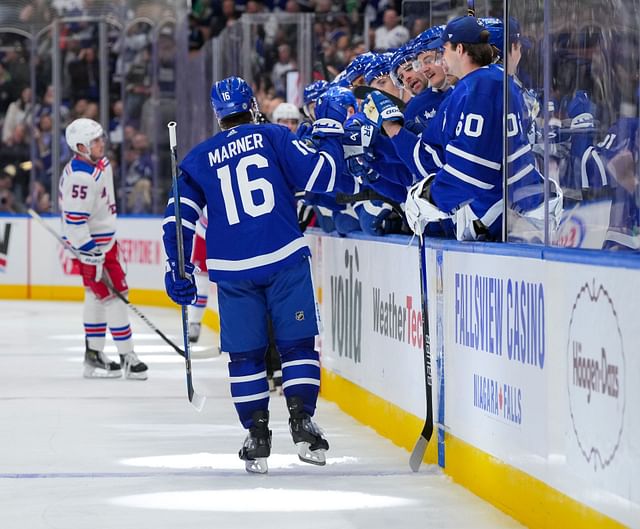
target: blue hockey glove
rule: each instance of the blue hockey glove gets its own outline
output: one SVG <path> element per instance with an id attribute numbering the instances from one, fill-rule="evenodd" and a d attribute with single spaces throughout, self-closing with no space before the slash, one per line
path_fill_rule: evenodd
<path id="1" fill-rule="evenodd" d="M 296 135 L 299 139 L 304 140 L 311 137 L 312 133 L 313 125 L 305 120 L 304 122 L 300 123 L 296 131 Z"/>
<path id="2" fill-rule="evenodd" d="M 178 270 L 178 260 L 168 259 L 166 264 L 165 283 L 165 289 L 169 297 L 178 305 L 190 305 L 195 303 L 197 299 L 197 291 L 193 275 L 195 268 L 193 264 L 189 263 L 185 263 L 185 278 L 180 278 Z"/>
<path id="3" fill-rule="evenodd" d="M 573 130 L 578 129 L 593 129 L 595 125 L 593 113 L 593 106 L 586 92 L 581 90 L 577 90 L 574 97 L 568 105 L 567 109 L 567 113 L 571 120 L 570 128 Z"/>
<path id="4" fill-rule="evenodd" d="M 347 159 L 353 156 L 359 156 L 363 155 L 369 151 L 369 148 L 375 140 L 376 132 L 375 127 L 369 124 L 364 125 L 352 124 L 345 128 L 345 132 L 343 136 L 342 141 L 344 152 L 344 157 Z"/>
<path id="5" fill-rule="evenodd" d="M 343 124 L 347 116 L 347 110 L 337 101 L 328 97 L 320 96 L 316 102 L 314 111 L 316 118 L 313 125 L 313 131 L 312 133 L 314 137 L 328 137 L 342 135 L 344 131 Z"/>
<path id="6" fill-rule="evenodd" d="M 365 157 L 363 156 L 353 156 L 346 159 L 346 171 L 355 179 L 360 183 L 372 183 L 376 181 L 380 178 L 380 174 L 369 166 Z"/>
<path id="7" fill-rule="evenodd" d="M 368 94 L 363 103 L 363 112 L 369 121 L 379 129 L 381 128 L 384 121 L 394 121 L 403 124 L 404 120 L 403 114 L 396 105 L 379 91 L 375 90 Z"/>

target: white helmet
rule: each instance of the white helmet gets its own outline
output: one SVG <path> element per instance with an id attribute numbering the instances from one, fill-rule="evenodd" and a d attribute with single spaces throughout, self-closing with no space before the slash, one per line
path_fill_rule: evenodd
<path id="1" fill-rule="evenodd" d="M 301 115 L 298 108 L 294 104 L 290 103 L 283 102 L 278 105 L 274 110 L 272 114 L 273 121 L 277 123 L 281 119 L 291 119 L 299 121 L 301 120 Z"/>
<path id="2" fill-rule="evenodd" d="M 65 135 L 66 141 L 72 151 L 78 153 L 77 146 L 78 144 L 82 144 L 89 150 L 92 141 L 104 135 L 103 127 L 95 121 L 87 118 L 79 118 L 75 120 L 67 127 Z M 88 153 L 80 153 L 86 155 Z"/>

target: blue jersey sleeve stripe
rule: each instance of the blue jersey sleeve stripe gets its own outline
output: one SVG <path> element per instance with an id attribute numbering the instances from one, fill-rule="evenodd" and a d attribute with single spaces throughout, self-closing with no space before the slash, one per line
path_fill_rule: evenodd
<path id="1" fill-rule="evenodd" d="M 500 199 L 491 206 L 479 220 L 487 227 L 489 227 L 501 216 L 503 208 L 503 199 Z"/>
<path id="2" fill-rule="evenodd" d="M 423 143 L 423 145 L 426 151 L 431 157 L 434 163 L 438 168 L 442 168 L 444 164 L 442 162 L 436 150 L 432 148 L 429 144 L 425 143 Z"/>
<path id="3" fill-rule="evenodd" d="M 190 229 L 190 230 L 195 232 L 196 228 L 195 224 L 192 223 L 184 219 L 182 219 L 182 227 L 185 228 Z M 162 224 L 163 226 L 170 223 L 174 223 L 177 221 L 176 220 L 175 216 L 169 216 L 164 219 Z"/>
<path id="4" fill-rule="evenodd" d="M 492 161 L 470 153 L 458 148 L 451 144 L 446 145 L 446 151 L 451 153 L 464 159 L 486 167 L 492 169 L 497 170 L 501 170 L 501 164 Z"/>
<path id="5" fill-rule="evenodd" d="M 531 150 L 531 146 L 528 144 L 519 149 L 514 153 L 508 156 L 507 158 L 507 162 L 510 163 L 529 152 Z"/>
<path id="6" fill-rule="evenodd" d="M 592 145 L 585 152 L 581 161 L 581 173 L 582 187 L 587 188 L 592 187 L 589 180 L 589 174 L 587 168 L 588 159 L 592 159 L 598 170 L 603 187 L 604 186 L 608 185 L 608 180 L 606 170 L 601 158 Z"/>
<path id="7" fill-rule="evenodd" d="M 320 157 L 309 178 L 305 187 L 305 191 L 311 191 L 314 189 L 314 185 L 320 173 L 321 169 L 324 164 L 324 157 L 320 156 Z"/>
<path id="8" fill-rule="evenodd" d="M 206 259 L 207 268 L 221 271 L 235 271 L 246 270 L 263 266 L 275 263 L 285 258 L 299 250 L 308 246 L 306 241 L 302 236 L 272 252 L 255 256 L 250 258 L 237 260 L 217 259 Z"/>
<path id="9" fill-rule="evenodd" d="M 515 183 L 519 181 L 534 170 L 534 165 L 528 164 L 522 168 L 522 169 L 512 176 L 507 179 L 507 184 L 510 185 Z"/>
<path id="10" fill-rule="evenodd" d="M 197 213 L 198 217 L 202 216 L 202 208 L 194 201 L 186 197 L 182 196 L 180 198 L 180 204 L 185 205 L 193 209 Z M 175 200 L 172 196 L 169 200 L 167 205 L 174 204 Z"/>
<path id="11" fill-rule="evenodd" d="M 428 172 L 423 165 L 420 159 L 420 148 L 422 144 L 421 140 L 416 143 L 413 152 L 413 157 L 414 163 L 420 175 L 424 178 L 429 176 Z"/>
<path id="12" fill-rule="evenodd" d="M 489 184 L 471 176 L 464 173 L 456 169 L 449 164 L 446 164 L 443 169 L 445 171 L 455 177 L 467 183 L 479 188 L 488 190 L 496 187 L 492 184 Z"/>
<path id="13" fill-rule="evenodd" d="M 330 179 L 326 189 L 326 193 L 332 192 L 335 185 L 336 173 L 336 164 L 334 160 L 330 155 L 325 152 L 321 152 L 320 155 L 326 159 L 331 167 Z"/>

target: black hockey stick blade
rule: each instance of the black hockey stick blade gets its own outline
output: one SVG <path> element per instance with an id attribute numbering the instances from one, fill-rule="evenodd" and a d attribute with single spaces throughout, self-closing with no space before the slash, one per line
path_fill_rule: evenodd
<path id="1" fill-rule="evenodd" d="M 400 204 L 382 195 L 370 188 L 366 188 L 359 192 L 354 194 L 349 194 L 341 192 L 337 192 L 335 198 L 337 204 L 350 204 L 356 202 L 376 200 L 389 204 L 400 216 L 404 217 L 404 213 Z"/>
<path id="2" fill-rule="evenodd" d="M 385 91 L 377 89 L 373 87 L 365 85 L 360 85 L 353 88 L 352 92 L 357 99 L 365 99 L 367 95 L 371 92 L 376 90 L 382 93 L 386 97 L 394 103 L 401 111 L 405 108 L 406 104 L 403 100 Z"/>
<path id="3" fill-rule="evenodd" d="M 416 443 L 410 456 L 409 463 L 410 467 L 413 472 L 418 472 L 422 462 L 430 439 L 431 433 L 427 433 L 428 437 L 424 434 L 421 434 Z"/>

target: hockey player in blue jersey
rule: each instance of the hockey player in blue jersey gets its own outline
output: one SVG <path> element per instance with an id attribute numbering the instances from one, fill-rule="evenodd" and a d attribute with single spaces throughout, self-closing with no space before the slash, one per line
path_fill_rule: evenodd
<path id="1" fill-rule="evenodd" d="M 407 197 L 406 208 L 407 218 L 412 229 L 421 235 L 426 224 L 449 218 L 455 218 L 457 238 L 461 240 L 478 239 L 499 239 L 501 234 L 502 198 L 502 141 L 496 141 L 495 131 L 501 129 L 503 111 L 502 107 L 503 73 L 500 68 L 485 68 L 493 61 L 493 51 L 488 43 L 489 33 L 476 17 L 459 17 L 450 21 L 439 40 L 433 42 L 430 47 L 444 47 L 443 60 L 448 72 L 460 79 L 446 105 L 439 110 L 444 156 L 437 171 L 432 174 L 425 172 L 428 145 L 402 127 L 403 117 L 395 105 L 378 93 L 372 92 L 365 103 L 365 112 L 371 121 L 383 127 L 392 140 L 398 152 L 415 174 L 422 175 L 424 179 L 412 188 Z M 533 165 L 531 151 L 519 122 L 517 109 L 510 120 L 514 127 L 508 131 L 510 173 L 509 204 L 516 211 L 529 211 L 539 206 L 542 200 L 542 178 Z"/>
<path id="2" fill-rule="evenodd" d="M 316 148 L 303 144 L 287 129 L 278 125 L 254 123 L 254 112 L 258 109 L 251 88 L 242 78 L 231 77 L 214 84 L 211 93 L 211 102 L 222 131 L 193 148 L 180 164 L 179 190 L 185 248 L 176 248 L 174 200 L 170 199 L 165 213 L 163 242 L 168 257 L 165 284 L 168 295 L 179 305 L 194 303 L 196 291 L 192 278 L 194 267 L 187 263 L 188 278 L 180 279 L 177 272 L 177 252 L 183 252 L 187 261 L 191 253 L 191 240 L 196 221 L 205 205 L 209 213 L 206 237 L 208 277 L 218 285 L 222 350 L 229 353 L 229 369 L 232 398 L 241 422 L 248 434 L 239 454 L 249 472 L 266 473 L 271 447 L 271 432 L 268 425 L 269 391 L 264 361 L 267 344 L 267 313 L 271 317 L 277 346 L 282 359 L 283 387 L 290 415 L 289 427 L 301 461 L 324 466 L 328 444 L 313 421 L 320 380 L 319 355 L 314 349 L 314 337 L 318 334 L 317 309 L 310 268 L 310 250 L 298 226 L 295 195 L 296 190 L 332 192 L 343 172 L 343 151 L 340 139 L 343 132 L 344 109 L 327 98 L 317 99 L 313 132 Z"/>

